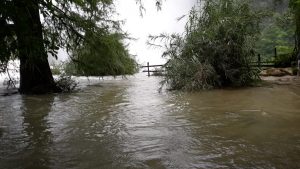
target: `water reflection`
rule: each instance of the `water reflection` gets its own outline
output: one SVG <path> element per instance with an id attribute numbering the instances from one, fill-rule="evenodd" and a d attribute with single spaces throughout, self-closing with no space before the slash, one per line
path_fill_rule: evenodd
<path id="1" fill-rule="evenodd" d="M 47 169 L 50 163 L 49 153 L 49 149 L 51 145 L 52 136 L 49 130 L 51 127 L 48 120 L 48 116 L 51 111 L 52 106 L 54 99 L 54 95 L 48 96 L 41 96 L 37 98 L 33 96 L 24 97 L 23 102 L 21 109 L 23 113 L 22 114 L 24 118 L 23 124 L 24 128 L 24 131 L 28 137 L 29 142 L 28 142 L 24 153 L 28 155 L 23 159 L 25 164 L 21 166 L 27 166 L 24 168 L 34 168 Z"/>
<path id="2" fill-rule="evenodd" d="M 119 149 L 121 140 L 120 133 L 123 127 L 122 119 L 114 118 L 118 113 L 116 105 L 117 105 L 123 102 L 122 95 L 127 86 L 119 86 L 112 83 L 108 82 L 103 86 L 96 84 L 91 85 L 83 91 L 69 95 L 70 99 L 59 98 L 55 99 L 53 112 L 50 118 L 53 126 L 52 132 L 55 137 L 52 149 L 52 155 L 54 158 L 55 163 L 52 168 L 122 168 L 124 167 L 119 165 L 121 160 L 126 158 L 126 156 L 119 156 L 123 153 Z M 68 109 L 64 108 L 68 105 Z"/>
<path id="3" fill-rule="evenodd" d="M 160 93 L 157 91 L 158 87 L 157 85 L 161 79 L 158 78 L 154 78 L 150 79 L 146 79 L 133 81 L 134 87 L 127 88 L 127 89 L 123 96 L 126 103 L 118 106 L 119 111 L 121 111 L 118 118 L 123 121 L 126 132 L 123 136 L 124 137 L 121 143 L 123 152 L 129 156 L 131 160 L 129 164 L 138 168 L 187 168 L 189 163 L 191 162 L 191 157 L 186 155 L 187 151 L 187 147 L 191 144 L 192 139 L 189 135 L 188 126 L 191 126 L 190 122 L 186 120 L 179 113 L 182 109 L 182 105 L 174 102 L 176 95 L 170 95 L 166 93 Z"/>
<path id="4" fill-rule="evenodd" d="M 36 168 L 47 169 L 49 165 L 50 161 L 48 154 L 48 150 L 51 143 L 51 133 L 49 130 L 50 126 L 47 119 L 53 103 L 54 96 L 51 95 L 38 97 L 34 96 L 27 96 L 14 95 L 16 96 L 4 97 L 1 98 L 1 109 L 0 118 L 1 120 L 0 125 L 2 129 L 1 146 L 0 153 L 1 151 L 1 159 L 0 163 L 3 168 Z"/>

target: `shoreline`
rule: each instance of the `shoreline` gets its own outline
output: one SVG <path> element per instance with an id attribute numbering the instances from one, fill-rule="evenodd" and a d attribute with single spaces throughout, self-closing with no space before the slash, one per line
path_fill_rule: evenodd
<path id="1" fill-rule="evenodd" d="M 299 84 L 300 86 L 300 76 L 295 76 L 288 75 L 284 76 L 260 76 L 262 81 L 274 84 L 281 85 L 290 85 L 297 84 L 295 85 Z"/>

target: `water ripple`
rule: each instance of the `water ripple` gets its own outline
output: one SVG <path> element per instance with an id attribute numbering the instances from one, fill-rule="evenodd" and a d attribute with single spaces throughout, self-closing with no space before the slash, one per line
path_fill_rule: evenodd
<path id="1" fill-rule="evenodd" d="M 164 92 L 158 93 L 160 78 L 137 75 L 128 79 L 114 78 L 102 80 L 94 77 L 88 81 L 81 77 L 81 91 L 69 94 L 38 96 L 18 96 L 0 97 L 0 164 L 1 168 L 108 168 L 300 168 L 299 158 L 300 154 L 300 105 L 298 87 L 283 86 L 270 88 L 254 88 L 234 90 L 218 90 L 196 93 Z"/>

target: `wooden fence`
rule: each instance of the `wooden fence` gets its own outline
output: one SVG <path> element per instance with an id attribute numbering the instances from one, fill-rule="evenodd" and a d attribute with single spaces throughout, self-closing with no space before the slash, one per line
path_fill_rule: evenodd
<path id="1" fill-rule="evenodd" d="M 150 65 L 148 61 L 146 66 L 141 66 L 141 68 L 147 68 L 142 71 L 143 72 L 147 73 L 147 76 L 150 77 L 151 75 L 151 73 L 162 73 L 164 70 L 161 68 L 166 65 Z M 252 62 L 250 65 L 253 67 L 257 67 L 261 69 L 266 68 L 273 67 L 275 66 L 274 62 L 262 62 L 259 60 L 256 62 Z M 159 68 L 159 70 L 154 70 L 149 68 Z"/>
<path id="2" fill-rule="evenodd" d="M 269 62 L 265 61 L 263 61 L 265 62 L 261 61 L 261 55 L 259 54 L 258 53 L 257 62 L 253 62 L 250 64 L 251 66 L 260 68 L 273 67 L 275 66 L 275 63 L 270 61 Z"/>
<path id="3" fill-rule="evenodd" d="M 257 67 L 261 69 L 270 67 L 274 67 L 275 65 L 275 63 L 270 61 L 263 61 L 261 60 L 261 56 L 259 53 L 257 56 L 257 60 L 256 62 L 252 62 L 250 65 L 253 67 Z M 162 67 L 166 65 L 150 65 L 148 61 L 146 66 L 141 66 L 141 68 L 145 68 L 147 69 L 142 71 L 142 72 L 146 72 L 149 77 L 151 76 L 151 73 L 159 73 L 163 71 Z M 274 58 L 278 57 L 277 56 L 277 50 L 278 49 L 274 48 Z M 149 68 L 160 68 L 160 70 L 154 70 Z"/>
<path id="4" fill-rule="evenodd" d="M 147 69 L 142 71 L 145 72 L 147 72 L 148 73 L 148 77 L 152 76 L 151 75 L 150 73 L 157 73 L 163 71 L 161 70 L 150 70 L 150 68 L 161 68 L 165 65 L 150 65 L 148 61 L 146 66 L 141 66 L 141 68 L 145 68 Z"/>

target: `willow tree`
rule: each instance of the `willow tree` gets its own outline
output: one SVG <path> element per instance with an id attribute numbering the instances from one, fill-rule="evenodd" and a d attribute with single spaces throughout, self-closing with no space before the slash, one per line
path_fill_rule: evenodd
<path id="1" fill-rule="evenodd" d="M 84 37 L 89 40 L 84 42 L 82 46 L 75 51 L 72 56 L 72 60 L 66 64 L 64 70 L 67 75 L 84 76 L 113 76 L 133 74 L 137 72 L 137 63 L 129 53 L 124 44 L 122 43 L 123 35 L 114 33 L 115 34 L 102 35 L 95 38 L 88 33 Z"/>
<path id="2" fill-rule="evenodd" d="M 56 58 L 58 48 L 65 48 L 70 54 L 80 48 L 85 40 L 85 36 L 86 32 L 90 32 L 96 37 L 109 34 L 107 32 L 117 32 L 120 28 L 119 23 L 110 19 L 114 11 L 113 6 L 113 0 L 0 0 L 0 63 L 1 69 L 5 69 L 9 60 L 16 59 L 20 59 L 20 86 L 19 91 L 24 94 L 31 93 L 43 93 L 56 92 L 60 90 L 55 83 L 51 73 L 48 61 L 48 54 L 52 54 Z M 157 0 L 156 3 L 160 7 L 161 1 Z M 136 0 L 136 2 L 141 4 L 141 0 Z"/>
<path id="3" fill-rule="evenodd" d="M 108 20 L 112 10 L 112 0 L 23 0 L 1 0 L 0 5 L 0 40 L 1 46 L 0 50 L 1 54 L 0 57 L 2 65 L 12 58 L 16 58 L 20 60 L 20 86 L 19 91 L 24 94 L 31 93 L 39 93 L 56 92 L 60 90 L 55 83 L 51 73 L 48 61 L 48 53 L 56 57 L 58 48 L 65 48 L 69 51 L 75 50 L 81 43 L 84 39 L 84 35 L 86 31 L 90 31 L 96 34 L 100 34 L 117 26 L 115 22 Z"/>
<path id="4" fill-rule="evenodd" d="M 157 37 L 151 37 L 153 41 L 158 38 L 162 38 L 166 40 L 166 50 L 163 55 L 169 59 L 165 69 L 166 69 L 164 82 L 172 89 L 179 90 L 198 90 L 215 88 L 229 86 L 246 86 L 251 84 L 259 79 L 258 75 L 258 71 L 251 67 L 251 63 L 255 58 L 254 48 L 259 32 L 259 26 L 261 18 L 261 13 L 257 11 L 252 10 L 248 1 L 240 0 L 209 0 L 193 8 L 190 13 L 189 18 L 184 35 L 174 34 L 170 36 L 166 35 L 162 35 Z"/>

